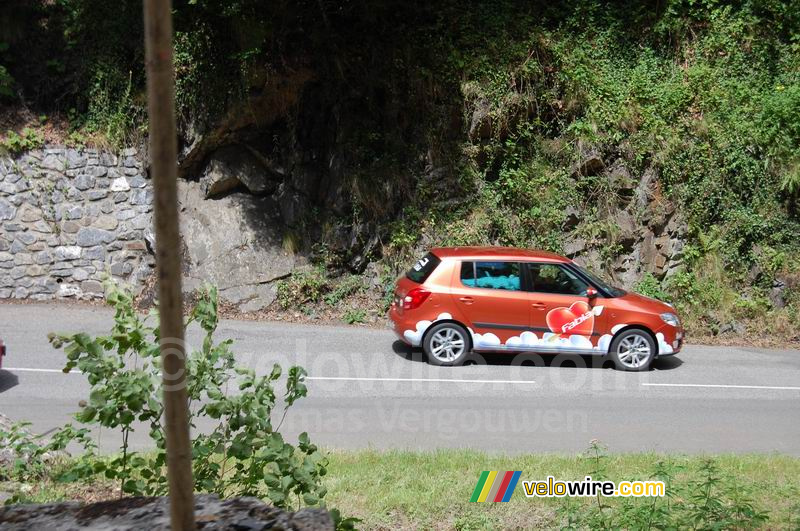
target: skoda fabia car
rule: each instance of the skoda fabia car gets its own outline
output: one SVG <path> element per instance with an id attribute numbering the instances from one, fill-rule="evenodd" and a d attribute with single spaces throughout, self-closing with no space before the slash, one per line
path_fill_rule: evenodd
<path id="1" fill-rule="evenodd" d="M 525 352 L 609 356 L 619 370 L 645 371 L 654 359 L 680 352 L 685 333 L 673 307 L 663 302 L 613 287 L 568 259 L 553 253 L 501 247 L 454 247 L 433 249 L 421 259 L 397 282 L 393 304 L 389 312 L 396 333 L 403 342 L 415 347 L 422 347 L 431 362 L 442 365 L 457 365 L 464 361 L 470 351 L 485 352 Z"/>

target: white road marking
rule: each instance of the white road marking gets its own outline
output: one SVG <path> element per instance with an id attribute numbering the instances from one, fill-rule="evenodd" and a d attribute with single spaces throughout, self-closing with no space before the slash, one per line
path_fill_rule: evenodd
<path id="1" fill-rule="evenodd" d="M 486 380 L 466 379 L 422 378 L 391 378 L 369 377 L 335 377 L 307 376 L 305 380 L 340 381 L 377 381 L 400 382 L 433 382 L 456 383 L 482 383 L 517 384 L 534 384 L 534 380 Z"/>
<path id="2" fill-rule="evenodd" d="M 800 391 L 800 387 L 786 386 L 771 386 L 749 385 L 738 385 L 716 384 L 692 384 L 670 383 L 642 383 L 642 386 L 678 387 L 718 388 L 747 389 L 785 390 L 795 390 Z"/>
<path id="3" fill-rule="evenodd" d="M 73 374 L 83 374 L 76 369 L 73 369 L 67 373 L 60 369 L 34 368 L 22 368 L 6 367 L 2 369 L 11 372 L 31 372 L 50 373 Z"/>
<path id="4" fill-rule="evenodd" d="M 368 377 L 335 377 L 313 376 L 307 376 L 305 380 L 334 381 L 380 381 L 403 382 L 424 382 L 467 383 L 473 383 L 490 384 L 494 383 L 501 384 L 534 384 L 534 380 L 488 380 L 466 379 L 422 378 L 390 378 Z M 63 373 L 63 371 L 58 369 L 34 368 L 15 368 L 9 367 L 4 369 L 13 372 L 29 372 L 52 373 Z M 81 374 L 81 372 L 74 369 L 68 374 Z"/>
<path id="5" fill-rule="evenodd" d="M 305 380 L 328 381 L 341 381 L 406 382 L 457 383 L 492 384 L 514 384 L 529 385 L 536 383 L 532 380 L 490 380 L 468 379 L 434 378 L 402 378 L 380 377 L 341 377 L 307 376 Z M 781 390 L 800 391 L 800 386 L 772 386 L 750 385 L 706 384 L 674 383 L 641 383 L 642 386 L 659 387 L 678 387 L 711 388 L 748 389 Z M 12 372 L 58 373 L 65 374 L 61 369 L 35 368 L 23 368 L 7 367 L 3 369 Z M 68 374 L 83 374 L 79 370 L 73 369 Z"/>

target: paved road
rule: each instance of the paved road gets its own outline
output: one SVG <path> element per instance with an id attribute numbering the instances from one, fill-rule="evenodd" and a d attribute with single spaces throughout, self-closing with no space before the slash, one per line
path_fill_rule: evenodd
<path id="1" fill-rule="evenodd" d="M 234 339 L 238 362 L 265 373 L 275 363 L 304 365 L 309 373 L 309 395 L 289 411 L 284 430 L 290 437 L 306 429 L 315 441 L 330 448 L 470 448 L 498 452 L 579 452 L 596 437 L 613 451 L 748 452 L 777 452 L 800 456 L 800 351 L 688 345 L 680 355 L 659 361 L 648 373 L 625 373 L 608 369 L 579 366 L 592 363 L 577 357 L 531 366 L 498 354 L 484 364 L 444 369 L 424 363 L 420 353 L 407 350 L 388 330 L 346 327 L 223 321 L 218 337 Z M 50 331 L 85 331 L 98 334 L 108 331 L 112 315 L 106 308 L 0 304 L 0 334 L 10 349 L 0 376 L 0 411 L 13 419 L 31 421 L 35 430 L 43 433 L 70 420 L 89 387 L 80 374 L 62 374 L 63 353 L 50 348 L 45 335 Z M 106 430 L 97 434 L 104 449 L 113 450 L 118 441 Z M 145 429 L 133 436 L 134 447 L 147 447 Z M 189 344 L 199 344 L 197 332 L 189 334 Z"/>

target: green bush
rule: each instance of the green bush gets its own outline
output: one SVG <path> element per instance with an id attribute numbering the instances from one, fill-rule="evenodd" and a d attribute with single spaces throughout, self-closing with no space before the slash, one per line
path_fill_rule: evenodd
<path id="1" fill-rule="evenodd" d="M 113 146 L 121 147 L 135 143 L 141 139 L 137 137 L 137 133 L 140 137 L 145 127 L 145 111 L 143 102 L 134 101 L 132 79 L 130 75 L 127 83 L 115 77 L 114 73 L 110 73 L 104 70 L 99 70 L 90 89 L 89 107 L 80 127 L 84 132 L 98 134 Z"/>
<path id="2" fill-rule="evenodd" d="M 650 273 L 646 273 L 635 287 L 635 291 L 643 295 L 660 300 L 669 302 L 670 298 L 669 294 L 662 288 L 661 282 Z"/>
<path id="3" fill-rule="evenodd" d="M 488 105 L 492 126 L 490 139 L 473 140 L 467 149 L 480 179 L 471 221 L 453 220 L 454 232 L 478 244 L 469 223 L 490 242 L 557 249 L 564 232 L 560 215 L 568 205 L 581 207 L 585 214 L 578 231 L 603 250 L 603 262 L 610 262 L 625 250 L 617 244 L 614 224 L 605 223 L 608 215 L 625 203 L 619 184 L 591 173 L 558 176 L 566 168 L 574 168 L 590 152 L 599 153 L 607 163 L 619 160 L 636 176 L 648 168 L 655 171 L 658 198 L 676 203 L 690 226 L 690 243 L 703 234 L 717 229 L 718 253 L 731 273 L 724 282 L 738 284 L 736 276 L 752 264 L 756 244 L 797 254 L 800 228 L 793 205 L 800 187 L 798 78 L 797 17 L 784 19 L 789 3 L 726 6 L 711 2 L 668 3 L 662 11 L 651 11 L 636 3 L 625 6 L 579 2 L 555 15 L 546 11 L 541 16 L 550 23 L 530 24 L 524 14 L 497 9 L 484 14 L 483 31 L 463 37 L 454 67 L 460 70 L 468 120 L 477 107 Z M 787 29 L 783 34 L 771 30 L 779 22 Z"/>
<path id="4" fill-rule="evenodd" d="M 362 277 L 357 275 L 349 275 L 339 280 L 333 288 L 328 293 L 324 295 L 323 299 L 326 304 L 330 306 L 336 306 L 348 297 L 364 290 L 365 288 L 364 282 Z"/>
<path id="5" fill-rule="evenodd" d="M 276 299 L 280 307 L 284 309 L 300 306 L 310 303 L 315 303 L 319 302 L 323 294 L 329 290 L 329 282 L 323 269 L 319 267 L 313 267 L 304 269 L 297 269 L 292 272 L 289 278 L 279 281 L 276 286 Z"/>
<path id="6" fill-rule="evenodd" d="M 367 315 L 365 310 L 361 309 L 348 309 L 344 314 L 342 320 L 347 324 L 360 324 L 366 322 Z"/>
<path id="7" fill-rule="evenodd" d="M 26 127 L 20 133 L 10 130 L 6 131 L 6 136 L 0 142 L 0 148 L 12 154 L 22 153 L 21 152 L 39 148 L 44 144 L 44 137 L 40 132 L 32 128 Z"/>
<path id="8" fill-rule="evenodd" d="M 210 288 L 204 291 L 188 318 L 186 326 L 197 325 L 206 333 L 200 350 L 187 351 L 187 391 L 190 404 L 190 421 L 193 426 L 202 420 L 213 426 L 210 430 L 195 430 L 191 443 L 193 474 L 196 492 L 213 492 L 228 496 L 257 496 L 283 508 L 320 504 L 327 491 L 321 481 L 326 472 L 326 459 L 304 432 L 300 435 L 297 447 L 285 442 L 279 430 L 288 408 L 307 394 L 302 367 L 292 367 L 288 370 L 282 408 L 273 385 L 281 377 L 282 369 L 276 364 L 267 375 L 257 375 L 254 370 L 237 366 L 231 349 L 232 340 L 215 343 L 213 338 L 218 322 L 216 289 Z M 81 444 L 85 453 L 58 475 L 61 481 L 72 481 L 100 474 L 119 483 L 122 492 L 134 495 L 164 495 L 168 489 L 165 472 L 166 452 L 162 418 L 159 335 L 157 326 L 150 324 L 155 312 L 142 319 L 135 311 L 131 294 L 112 285 L 107 285 L 107 300 L 115 310 L 114 325 L 109 335 L 92 337 L 87 334 L 50 334 L 50 340 L 54 347 L 64 349 L 67 357 L 65 372 L 77 368 L 88 379 L 90 394 L 75 418 L 82 428 L 65 427 L 55 433 L 51 442 L 44 446 L 24 445 L 18 436 L 11 440 L 16 449 L 35 456 L 27 467 L 29 472 L 39 467 L 46 452 L 62 449 L 71 441 Z M 107 458 L 99 455 L 87 428 L 94 426 L 117 432 L 120 438 L 120 454 Z M 130 450 L 128 439 L 137 422 L 147 426 L 153 446 L 152 451 L 138 452 Z"/>
<path id="9" fill-rule="evenodd" d="M 278 282 L 276 289 L 276 301 L 282 309 L 298 308 L 302 309 L 310 305 L 321 303 L 332 307 L 336 306 L 349 297 L 364 290 L 364 279 L 358 275 L 350 275 L 336 279 L 329 279 L 322 265 L 293 271 L 289 277 Z"/>

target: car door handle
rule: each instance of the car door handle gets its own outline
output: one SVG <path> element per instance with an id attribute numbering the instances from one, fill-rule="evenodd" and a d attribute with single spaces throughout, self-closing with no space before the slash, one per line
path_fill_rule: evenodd
<path id="1" fill-rule="evenodd" d="M 463 297 L 459 297 L 459 301 L 460 301 L 466 304 L 472 304 L 474 301 L 473 297 L 465 296 Z"/>
<path id="2" fill-rule="evenodd" d="M 546 308 L 546 304 L 539 302 L 534 302 L 536 303 L 532 303 L 532 307 L 537 308 L 535 309 L 543 310 Z"/>

